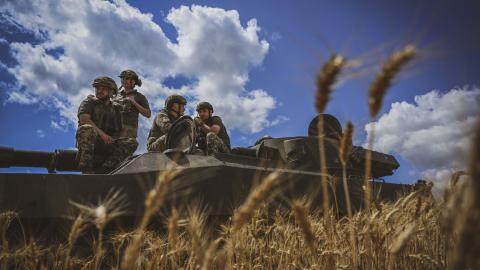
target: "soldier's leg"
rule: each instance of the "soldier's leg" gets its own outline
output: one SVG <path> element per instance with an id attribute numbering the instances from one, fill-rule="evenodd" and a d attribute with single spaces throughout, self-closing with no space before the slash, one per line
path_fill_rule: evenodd
<path id="1" fill-rule="evenodd" d="M 114 169 L 117 165 L 123 161 L 128 157 L 133 154 L 138 146 L 138 142 L 133 138 L 128 138 L 125 137 L 121 138 L 117 138 L 111 146 L 113 149 L 112 153 L 107 157 L 103 164 L 104 169 L 109 170 Z"/>
<path id="2" fill-rule="evenodd" d="M 91 125 L 86 124 L 78 127 L 76 134 L 76 144 L 78 149 L 77 158 L 76 156 L 80 169 L 85 173 L 93 173 L 93 168 L 94 154 L 95 144 L 97 140 L 97 134 L 95 130 Z"/>
<path id="3" fill-rule="evenodd" d="M 216 153 L 224 153 L 228 152 L 228 150 L 226 146 L 222 140 L 214 133 L 213 132 L 209 132 L 206 137 L 206 141 L 207 149 L 206 148 L 207 155 L 212 155 Z"/>
<path id="4" fill-rule="evenodd" d="M 163 135 L 157 138 L 153 137 L 148 138 L 147 143 L 147 150 L 151 152 L 152 151 L 157 151 L 164 152 L 162 151 L 166 150 L 166 135 Z"/>

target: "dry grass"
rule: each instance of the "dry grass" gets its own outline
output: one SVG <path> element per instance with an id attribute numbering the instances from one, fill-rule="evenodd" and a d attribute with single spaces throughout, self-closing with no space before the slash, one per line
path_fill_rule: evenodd
<path id="1" fill-rule="evenodd" d="M 322 215 L 308 211 L 304 203 L 293 201 L 291 210 L 277 210 L 275 214 L 268 211 L 265 204 L 256 205 L 251 217 L 234 231 L 230 222 L 223 225 L 223 229 L 218 238 L 211 239 L 204 234 L 208 226 L 204 221 L 205 217 L 201 212 L 195 211 L 182 216 L 172 216 L 170 223 L 176 221 L 176 225 L 168 225 L 168 231 L 144 230 L 140 239 L 140 249 L 135 250 L 134 263 L 127 269 L 258 269 L 316 269 L 328 265 L 330 269 L 352 269 L 357 267 L 361 269 L 433 269 L 444 268 L 448 265 L 446 243 L 452 239 L 443 233 L 441 213 L 443 205 L 434 201 L 428 192 L 417 191 L 395 203 L 382 204 L 381 209 L 370 212 L 358 212 L 350 218 L 345 217 L 335 221 L 332 235 L 327 233 L 325 221 Z M 64 255 L 70 253 L 68 238 L 63 245 L 41 246 L 33 242 L 10 249 L 2 251 L 2 264 L 5 269 L 17 268 L 52 269 L 118 269 L 125 266 L 125 257 L 128 257 L 129 247 L 134 243 L 129 240 L 139 234 L 136 230 L 134 233 L 121 233 L 110 236 L 104 255 L 99 263 L 95 262 L 96 254 L 80 256 L 73 252 L 69 263 Z M 183 225 L 179 225 L 179 218 L 184 218 L 188 221 Z M 354 247 L 351 238 L 352 227 L 354 232 Z"/>

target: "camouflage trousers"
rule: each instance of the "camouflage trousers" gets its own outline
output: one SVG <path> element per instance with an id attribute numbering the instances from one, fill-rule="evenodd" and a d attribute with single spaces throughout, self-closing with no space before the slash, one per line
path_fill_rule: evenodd
<path id="1" fill-rule="evenodd" d="M 147 140 L 147 149 L 149 152 L 156 151 L 162 152 L 166 150 L 166 140 L 167 136 L 166 134 L 159 137 L 149 137 Z"/>
<path id="2" fill-rule="evenodd" d="M 91 125 L 86 124 L 78 127 L 76 134 L 76 144 L 78 149 L 77 158 L 79 169 L 91 171 L 94 169 L 94 161 L 96 157 L 103 157 L 105 158 L 101 166 L 104 168 L 113 169 L 121 162 L 134 153 L 139 143 L 133 138 L 116 138 L 112 144 L 105 144 L 95 130 Z"/>
<path id="3" fill-rule="evenodd" d="M 228 147 L 225 144 L 215 133 L 211 132 L 209 132 L 206 136 L 206 154 L 208 155 L 212 155 L 216 153 L 228 153 L 229 151 Z"/>

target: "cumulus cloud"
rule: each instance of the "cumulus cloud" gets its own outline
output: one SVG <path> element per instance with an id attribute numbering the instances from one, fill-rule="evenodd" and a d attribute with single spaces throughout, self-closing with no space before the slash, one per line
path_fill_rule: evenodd
<path id="1" fill-rule="evenodd" d="M 38 102 L 38 98 L 34 97 L 31 95 L 27 93 L 17 92 L 18 91 L 13 91 L 8 93 L 8 98 L 7 96 L 6 102 L 12 103 L 27 104 L 33 104 Z"/>
<path id="2" fill-rule="evenodd" d="M 392 104 L 389 112 L 382 115 L 376 123 L 375 141 L 374 148 L 379 151 L 396 153 L 406 160 L 410 161 L 416 168 L 418 175 L 426 179 L 437 181 L 437 186 L 441 188 L 445 186 L 446 181 L 455 170 L 464 170 L 468 162 L 470 144 L 473 137 L 475 124 L 480 112 L 480 89 L 476 87 L 472 88 L 464 87 L 452 89 L 445 93 L 435 90 L 419 96 L 415 96 L 414 103 L 398 102 Z M 370 137 L 371 124 L 367 124 L 365 128 Z"/>
<path id="3" fill-rule="evenodd" d="M 245 26 L 241 25 L 239 12 L 195 5 L 189 7 L 183 6 L 171 9 L 164 20 L 174 26 L 178 34 L 177 40 L 173 41 L 167 37 L 160 26 L 154 22 L 152 14 L 144 13 L 122 0 L 112 2 L 91 0 L 79 1 L 33 1 L 22 0 L 4 2 L 0 7 L 3 22 L 8 23 L 24 32 L 28 32 L 35 36 L 35 42 L 10 42 L 10 53 L 17 63 L 7 69 L 15 78 L 20 88 L 8 90 L 8 102 L 27 104 L 40 102 L 50 104 L 59 111 L 59 115 L 72 124 L 76 123 L 76 109 L 81 100 L 92 91 L 90 83 L 96 76 L 107 75 L 115 78 L 125 68 L 135 69 L 142 77 L 143 85 L 139 90 L 147 96 L 153 108 L 157 110 L 161 107 L 166 96 L 175 92 L 185 95 L 190 99 L 190 112 L 197 101 L 208 100 L 215 106 L 215 111 L 222 116 L 227 126 L 247 133 L 259 131 L 279 121 L 269 119 L 269 114 L 276 105 L 275 99 L 262 89 L 245 89 L 251 67 L 260 66 L 269 49 L 268 42 L 259 38 L 260 29 L 255 19 L 249 20 Z M 179 88 L 166 87 L 163 83 L 164 79 L 179 75 L 193 78 L 190 83 Z M 147 130 L 150 123 L 142 123 L 142 127 Z M 53 128 L 61 127 L 52 123 Z"/>

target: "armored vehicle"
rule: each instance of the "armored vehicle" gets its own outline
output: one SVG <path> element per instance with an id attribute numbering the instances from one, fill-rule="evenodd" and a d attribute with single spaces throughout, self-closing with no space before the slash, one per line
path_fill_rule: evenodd
<path id="1" fill-rule="evenodd" d="M 308 130 L 308 136 L 300 136 L 279 138 L 263 137 L 254 146 L 233 148 L 231 152 L 209 156 L 192 154 L 192 147 L 195 142 L 195 125 L 191 117 L 185 116 L 175 122 L 167 138 L 167 145 L 169 149 L 163 152 L 149 152 L 130 157 L 108 174 L 79 174 L 75 157 L 76 150 L 56 150 L 52 152 L 26 151 L 5 147 L 0 147 L 0 167 L 22 166 L 27 167 L 45 167 L 49 173 L 0 173 L 0 212 L 11 210 L 17 211 L 22 219 L 60 219 L 71 216 L 71 202 L 95 204 L 113 189 L 120 190 L 128 196 L 129 204 L 128 216 L 133 218 L 143 215 L 145 195 L 154 184 L 159 174 L 174 165 L 173 170 L 180 170 L 173 180 L 164 208 L 194 205 L 206 208 L 211 215 L 230 215 L 235 207 L 245 200 L 252 188 L 272 172 L 278 172 L 281 183 L 274 192 L 280 191 L 278 198 L 283 202 L 288 202 L 291 198 L 310 196 L 314 205 L 321 206 L 321 179 L 319 151 L 318 116 L 313 119 Z M 330 184 L 331 202 L 332 206 L 336 205 L 340 212 L 345 209 L 341 169 L 338 151 L 341 126 L 335 118 L 325 114 L 324 136 L 326 160 Z M 372 151 L 372 186 L 374 196 L 380 200 L 392 200 L 400 193 L 410 190 L 412 186 L 381 181 L 382 177 L 390 175 L 400 166 L 394 156 Z M 348 165 L 348 183 L 354 208 L 360 209 L 362 202 L 365 154 L 367 150 L 360 147 L 354 147 Z"/>

